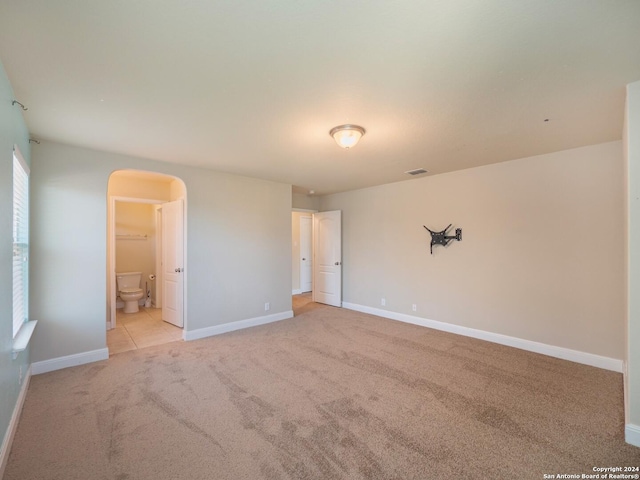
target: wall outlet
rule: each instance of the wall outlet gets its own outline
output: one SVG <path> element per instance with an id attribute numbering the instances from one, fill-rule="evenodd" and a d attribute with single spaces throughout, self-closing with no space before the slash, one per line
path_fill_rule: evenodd
<path id="1" fill-rule="evenodd" d="M 386 300 L 385 298 L 381 298 L 381 306 L 386 306 Z"/>
<path id="2" fill-rule="evenodd" d="M 417 306 L 416 304 L 412 304 L 412 311 L 415 312 L 417 311 Z"/>
<path id="3" fill-rule="evenodd" d="M 270 303 L 266 302 L 268 303 L 265 303 L 264 307 L 265 311 L 269 311 L 270 309 Z"/>
<path id="4" fill-rule="evenodd" d="M 19 375 L 18 382 L 20 386 L 22 383 L 23 375 L 22 370 L 22 366 L 20 366 L 19 369 Z"/>

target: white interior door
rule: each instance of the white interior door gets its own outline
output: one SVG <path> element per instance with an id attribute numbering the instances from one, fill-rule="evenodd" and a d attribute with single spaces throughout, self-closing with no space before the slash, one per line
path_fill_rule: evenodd
<path id="1" fill-rule="evenodd" d="M 341 211 L 331 211 L 313 214 L 313 251 L 314 255 L 313 268 L 313 301 L 339 307 L 342 307 L 342 268 L 341 245 Z"/>
<path id="2" fill-rule="evenodd" d="M 162 204 L 162 319 L 179 327 L 183 327 L 183 298 L 184 294 L 183 283 L 184 270 L 183 261 L 184 256 L 183 239 L 183 204 L 182 199 Z"/>
<path id="3" fill-rule="evenodd" d="M 312 219 L 309 215 L 309 217 L 300 217 L 300 289 L 302 293 L 312 291 Z"/>
<path id="4" fill-rule="evenodd" d="M 160 232 L 155 235 L 156 240 L 155 249 L 156 247 L 155 264 L 156 278 L 154 287 L 155 301 L 155 308 L 162 308 L 163 303 L 162 298 L 163 261 L 162 254 L 163 251 L 162 246 L 162 205 L 155 205 L 156 232 Z"/>

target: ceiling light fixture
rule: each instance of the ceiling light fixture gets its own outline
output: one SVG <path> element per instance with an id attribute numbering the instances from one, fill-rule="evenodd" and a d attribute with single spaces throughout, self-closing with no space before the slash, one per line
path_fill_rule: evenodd
<path id="1" fill-rule="evenodd" d="M 360 139 L 366 132 L 364 128 L 360 126 L 348 124 L 333 127 L 329 133 L 340 147 L 348 149 L 356 145 Z"/>

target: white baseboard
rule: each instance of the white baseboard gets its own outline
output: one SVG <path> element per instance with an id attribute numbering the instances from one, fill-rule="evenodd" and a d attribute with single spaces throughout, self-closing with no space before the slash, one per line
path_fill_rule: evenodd
<path id="1" fill-rule="evenodd" d="M 109 357 L 109 353 L 108 348 L 94 350 L 66 356 L 38 362 L 32 363 L 32 373 L 35 375 L 62 369 L 108 359 Z"/>
<path id="2" fill-rule="evenodd" d="M 0 448 L 0 479 L 3 478 L 4 473 L 8 460 L 12 444 L 18 425 L 22 409 L 25 401 L 28 388 L 32 372 L 32 368 L 30 365 L 25 375 L 9 425 L 5 434 L 4 439 Z"/>
<path id="3" fill-rule="evenodd" d="M 247 328 L 270 323 L 291 318 L 293 317 L 293 311 L 290 310 L 280 313 L 227 323 L 223 324 L 184 332 L 183 337 L 185 341 L 195 340 Z"/>
<path id="4" fill-rule="evenodd" d="M 637 447 L 640 447 L 640 426 L 632 424 L 627 424 L 625 427 L 625 439 L 626 443 L 628 443 Z"/>
<path id="5" fill-rule="evenodd" d="M 301 289 L 293 289 L 292 291 L 292 295 L 297 295 L 303 293 Z"/>
<path id="6" fill-rule="evenodd" d="M 437 321 L 409 315 L 351 303 L 343 302 L 343 307 L 348 309 L 421 326 L 479 339 L 545 355 L 617 372 L 623 373 L 623 360 L 616 359 L 541 343 L 537 342 L 485 331 Z"/>

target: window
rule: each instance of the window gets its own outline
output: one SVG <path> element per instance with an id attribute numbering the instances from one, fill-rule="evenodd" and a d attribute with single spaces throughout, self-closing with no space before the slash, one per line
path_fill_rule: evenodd
<path id="1" fill-rule="evenodd" d="M 13 336 L 15 337 L 22 326 L 27 321 L 28 313 L 28 295 L 29 219 L 29 169 L 16 146 L 13 155 Z"/>

